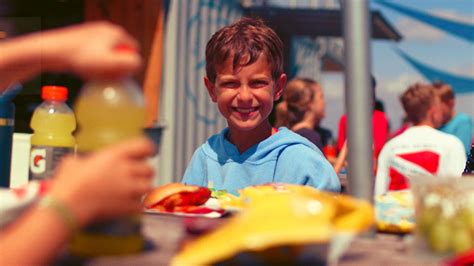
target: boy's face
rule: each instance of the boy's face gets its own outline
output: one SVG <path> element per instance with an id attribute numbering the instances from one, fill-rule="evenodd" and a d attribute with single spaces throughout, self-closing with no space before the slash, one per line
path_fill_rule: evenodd
<path id="1" fill-rule="evenodd" d="M 272 110 L 274 101 L 280 98 L 286 81 L 286 75 L 282 74 L 277 80 L 273 80 L 271 70 L 265 56 L 260 56 L 256 62 L 250 65 L 241 68 L 234 72 L 232 66 L 232 55 L 223 65 L 218 68 L 214 84 L 206 77 L 203 79 L 213 102 L 217 103 L 219 111 L 226 119 L 231 130 L 236 130 L 247 131 L 261 128 L 262 122 L 266 122 L 268 117 Z"/>

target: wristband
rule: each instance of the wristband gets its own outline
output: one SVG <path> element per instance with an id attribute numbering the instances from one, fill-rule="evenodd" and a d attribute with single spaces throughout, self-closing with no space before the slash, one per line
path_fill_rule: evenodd
<path id="1" fill-rule="evenodd" d="M 48 194 L 41 198 L 37 205 L 39 209 L 48 209 L 52 210 L 66 223 L 69 228 L 71 232 L 75 232 L 77 228 L 77 221 L 74 214 L 72 212 L 65 204 L 58 200 L 54 197 L 52 195 Z"/>

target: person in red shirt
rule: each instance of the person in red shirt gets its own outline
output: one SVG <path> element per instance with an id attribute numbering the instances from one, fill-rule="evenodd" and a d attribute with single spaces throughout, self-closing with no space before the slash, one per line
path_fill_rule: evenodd
<path id="1" fill-rule="evenodd" d="M 381 150 L 388 138 L 389 132 L 389 125 L 388 120 L 384 112 L 375 109 L 375 106 L 372 116 L 373 139 L 374 151 L 374 157 L 377 158 Z M 347 119 L 346 114 L 343 114 L 340 119 L 339 124 L 338 131 L 337 148 L 338 152 L 342 150 L 343 145 L 347 138 Z M 372 75 L 371 81 L 374 104 L 376 99 L 375 95 L 376 81 Z"/>
<path id="2" fill-rule="evenodd" d="M 390 134 L 389 139 L 391 139 L 401 134 L 405 131 L 412 126 L 412 122 L 405 116 L 402 120 L 402 123 L 400 127 Z"/>

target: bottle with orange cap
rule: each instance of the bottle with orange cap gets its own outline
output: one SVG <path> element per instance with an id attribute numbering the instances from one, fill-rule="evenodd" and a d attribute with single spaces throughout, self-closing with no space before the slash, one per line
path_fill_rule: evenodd
<path id="1" fill-rule="evenodd" d="M 74 108 L 77 118 L 79 129 L 76 135 L 78 154 L 88 154 L 96 152 L 106 147 L 134 137 L 144 136 L 143 128 L 145 123 L 145 108 L 143 94 L 138 84 L 129 77 L 122 77 L 99 80 L 89 80 L 82 88 Z M 91 225 L 76 233 L 72 238 L 69 245 L 69 250 L 72 255 L 82 257 L 111 256 L 132 254 L 142 251 L 145 245 L 145 241 L 141 233 L 141 219 L 139 215 L 131 215 L 105 222 L 99 222 Z M 125 45 L 118 45 L 114 50 L 119 53 L 126 53 L 135 50 Z"/>
<path id="2" fill-rule="evenodd" d="M 76 142 L 72 133 L 76 127 L 76 120 L 73 111 L 65 102 L 68 96 L 68 88 L 61 86 L 43 86 L 41 96 L 43 101 L 35 110 L 31 120 L 30 125 L 34 132 L 31 138 L 30 163 L 29 166 L 29 180 L 42 179 L 50 177 L 61 159 L 65 154 L 74 152 Z"/>

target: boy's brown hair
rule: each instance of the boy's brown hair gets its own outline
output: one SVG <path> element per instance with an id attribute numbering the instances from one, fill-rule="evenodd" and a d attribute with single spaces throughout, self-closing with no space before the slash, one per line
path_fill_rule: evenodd
<path id="1" fill-rule="evenodd" d="M 433 86 L 436 92 L 439 96 L 441 100 L 443 103 L 447 103 L 454 99 L 455 96 L 453 91 L 450 85 L 445 83 L 441 81 L 435 81 L 437 82 L 433 82 Z"/>
<path id="2" fill-rule="evenodd" d="M 415 83 L 417 84 L 412 85 L 400 96 L 400 100 L 407 115 L 408 119 L 416 125 L 423 121 L 427 116 L 429 110 L 435 102 L 437 95 L 435 91 L 433 86 L 429 84 Z"/>
<path id="3" fill-rule="evenodd" d="M 283 72 L 283 44 L 281 40 L 274 31 L 263 23 L 260 19 L 248 18 L 243 18 L 228 26 L 222 28 L 214 34 L 208 42 L 206 48 L 206 74 L 208 79 L 214 83 L 216 78 L 216 68 L 223 64 L 230 56 L 233 56 L 233 69 L 234 71 L 241 67 L 250 65 L 257 61 L 260 55 L 264 54 L 271 68 L 272 76 L 275 81 Z"/>

